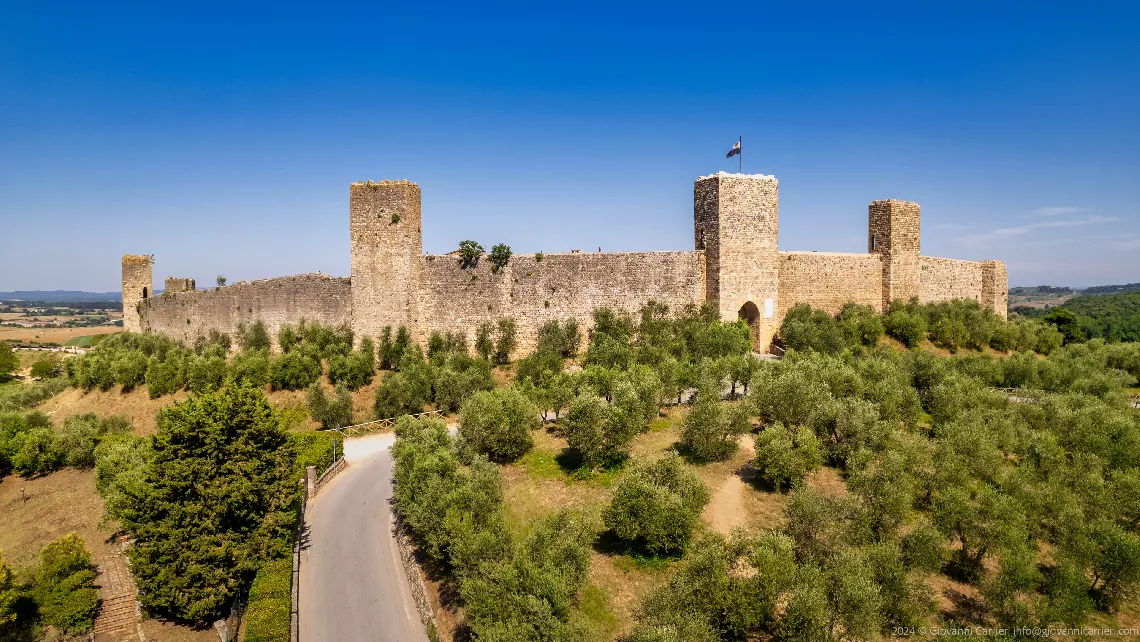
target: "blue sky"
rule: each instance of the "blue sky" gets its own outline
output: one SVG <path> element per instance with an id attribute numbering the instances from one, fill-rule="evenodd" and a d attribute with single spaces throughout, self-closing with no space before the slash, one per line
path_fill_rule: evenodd
<path id="1" fill-rule="evenodd" d="M 937 9 L 924 3 L 523 4 L 505 5 L 419 3 L 301 6 L 195 2 L 137 5 L 5 3 L 0 14 L 0 289 L 117 290 L 122 253 L 155 253 L 155 277 L 190 276 L 207 285 L 221 272 L 232 281 L 314 271 L 348 275 L 347 184 L 358 179 L 409 178 L 423 187 L 424 251 L 449 252 L 463 239 L 508 243 L 517 251 L 691 249 L 692 181 L 699 175 L 737 166 L 723 154 L 743 135 L 745 171 L 775 174 L 781 181 L 780 248 L 865 252 L 866 204 L 881 197 L 915 200 L 923 206 L 923 254 L 1007 261 L 1011 285 L 1140 282 L 1140 11 L 1134 4 L 958 3 Z"/>

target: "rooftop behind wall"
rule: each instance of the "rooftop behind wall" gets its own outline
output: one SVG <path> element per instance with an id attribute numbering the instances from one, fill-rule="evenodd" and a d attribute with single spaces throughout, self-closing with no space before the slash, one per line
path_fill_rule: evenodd
<path id="1" fill-rule="evenodd" d="M 346 277 L 333 277 L 321 274 L 304 274 L 234 284 L 210 290 L 189 291 L 152 297 L 142 304 L 142 329 L 157 331 L 184 341 L 193 341 L 198 331 L 211 328 L 232 334 L 241 323 L 248 324 L 259 319 L 265 323 L 275 343 L 277 333 L 282 325 L 298 323 L 302 318 L 328 325 L 350 324 L 351 320 L 351 302 L 350 279 Z"/>

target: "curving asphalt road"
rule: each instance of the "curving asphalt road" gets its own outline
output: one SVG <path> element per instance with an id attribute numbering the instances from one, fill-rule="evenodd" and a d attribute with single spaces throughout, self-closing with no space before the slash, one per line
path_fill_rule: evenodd
<path id="1" fill-rule="evenodd" d="M 394 439 L 391 433 L 350 441 L 346 444 L 345 453 L 350 465 L 325 486 L 310 506 L 307 517 L 307 542 L 303 540 L 302 561 L 299 582 L 299 642 L 427 642 L 428 638 L 418 616 L 392 534 L 390 509 L 392 461 L 387 449 Z"/>

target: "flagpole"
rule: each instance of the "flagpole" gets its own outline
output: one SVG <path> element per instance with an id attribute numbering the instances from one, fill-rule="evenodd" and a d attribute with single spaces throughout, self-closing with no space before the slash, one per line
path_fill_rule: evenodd
<path id="1" fill-rule="evenodd" d="M 738 154 L 738 173 L 742 173 L 742 135 L 738 139 L 738 143 L 740 151 Z"/>

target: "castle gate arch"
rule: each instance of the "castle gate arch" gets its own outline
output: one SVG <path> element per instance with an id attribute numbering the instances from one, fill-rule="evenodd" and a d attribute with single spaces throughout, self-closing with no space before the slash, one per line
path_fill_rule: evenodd
<path id="1" fill-rule="evenodd" d="M 758 338 L 758 323 L 761 316 L 761 313 L 757 305 L 751 301 L 747 301 L 741 307 L 738 312 L 738 318 L 745 321 L 752 330 L 753 346 L 754 350 L 758 348 L 757 342 Z"/>

